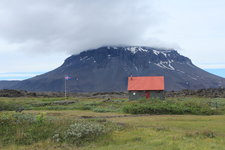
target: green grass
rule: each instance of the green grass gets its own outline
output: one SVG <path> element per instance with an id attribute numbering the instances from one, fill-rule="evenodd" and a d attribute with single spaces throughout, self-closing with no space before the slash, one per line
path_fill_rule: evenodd
<path id="1" fill-rule="evenodd" d="M 142 117 L 136 118 L 132 118 L 121 119 L 123 118 L 111 119 L 111 120 L 119 122 L 128 124 L 132 126 L 130 129 L 122 132 L 119 140 L 117 135 L 114 142 L 116 142 L 114 148 L 117 149 L 132 149 L 132 147 L 136 147 L 136 149 L 180 149 L 185 150 L 192 149 L 196 150 L 207 149 L 223 149 L 225 142 L 225 129 L 223 125 L 225 123 L 224 119 L 225 117 L 224 115 L 218 116 L 203 116 L 183 115 L 175 116 L 167 115 L 162 116 Z M 141 139 L 141 141 L 133 142 L 131 140 L 136 138 L 137 139 Z"/>
<path id="2" fill-rule="evenodd" d="M 144 100 L 136 101 L 129 101 L 126 99 L 113 99 L 109 101 L 104 101 L 104 99 L 80 98 L 72 97 L 67 99 L 76 101 L 75 103 L 64 106 L 62 105 L 53 105 L 41 106 L 40 103 L 51 103 L 55 101 L 65 100 L 62 98 L 30 98 L 23 97 L 19 98 L 0 98 L 1 107 L 5 111 L 0 111 L 0 149 L 13 149 L 17 150 L 32 149 L 71 149 L 90 150 L 94 149 L 103 150 L 110 150 L 121 149 L 128 150 L 132 149 L 175 150 L 212 150 L 210 149 L 221 150 L 225 148 L 225 130 L 224 126 L 225 122 L 225 99 L 216 99 L 192 97 L 170 98 L 165 101 L 154 100 L 148 101 Z M 147 112 L 148 115 L 133 116 L 131 112 L 122 111 L 127 107 L 136 107 L 138 105 L 138 114 L 143 114 L 139 112 L 141 110 L 149 111 L 153 109 L 159 111 L 156 113 L 151 113 Z M 72 133 L 72 137 L 79 143 L 74 142 L 71 137 L 66 135 L 67 131 L 74 130 L 75 133 L 84 134 L 80 139 Z M 198 108 L 198 113 L 183 113 L 183 109 L 187 110 L 187 108 Z M 214 111 L 218 111 L 220 115 L 210 115 L 200 109 L 205 109 Z M 17 113 L 10 111 L 23 106 L 26 110 L 22 113 Z M 70 126 L 78 121 L 79 128 L 70 128 Z M 87 138 L 85 130 L 93 130 Z M 60 136 L 59 142 L 54 138 L 58 133 Z M 92 119 L 80 119 L 86 116 Z M 102 134 L 98 137 L 98 131 Z M 105 134 L 106 129 L 110 131 Z"/>
<path id="3" fill-rule="evenodd" d="M 159 149 L 166 150 L 175 150 L 173 149 L 187 150 L 191 149 L 196 150 L 203 150 L 201 149 L 209 150 L 213 149 L 220 150 L 224 148 L 225 144 L 225 128 L 224 130 L 225 117 L 224 115 L 214 116 L 206 116 L 184 115 L 158 115 L 154 116 L 131 117 L 121 118 L 112 118 L 107 120 L 115 123 L 119 123 L 125 127 L 120 130 L 116 130 L 109 135 L 101 137 L 93 142 L 77 147 L 76 145 L 65 143 L 56 143 L 53 141 L 48 139 L 48 140 L 36 142 L 30 145 L 17 145 L 13 144 L 2 148 L 5 149 L 61 149 L 73 149 L 90 150 L 94 149 L 103 150 L 108 149 L 106 150 L 122 149 L 126 150 L 135 149 L 139 150 L 140 149 L 151 149 L 155 150 Z M 69 111 L 62 111 L 67 117 L 65 118 L 71 120 L 76 113 L 80 114 L 82 111 L 77 112 L 75 111 L 67 112 Z"/>
<path id="4" fill-rule="evenodd" d="M 29 145 L 36 142 L 43 140 L 45 140 L 52 136 L 53 136 L 53 134 L 56 129 L 63 128 L 65 124 L 62 122 L 55 121 L 45 118 L 44 114 L 43 113 L 36 115 L 29 114 L 25 113 L 16 113 L 8 112 L 6 113 L 1 113 L 0 116 L 0 135 L 5 135 L 0 137 L 0 141 L 1 145 L 17 144 L 18 145 Z"/>
<path id="5" fill-rule="evenodd" d="M 15 145 L 31 145 L 35 143 L 47 140 L 52 140 L 50 141 L 57 143 L 55 144 L 62 143 L 69 143 L 75 145 L 73 146 L 83 145 L 89 142 L 92 142 L 98 139 L 99 137 L 104 136 L 115 129 L 116 129 L 116 125 L 113 124 L 108 121 L 101 119 L 78 119 L 70 120 L 68 119 L 60 120 L 52 117 L 46 116 L 46 113 L 40 113 L 36 115 L 31 113 L 23 113 L 5 112 L 0 113 L 0 136 L 0 148 L 3 147 L 14 144 Z"/>
<path id="6" fill-rule="evenodd" d="M 134 113 L 134 112 L 126 110 L 126 112 L 124 108 L 131 108 L 132 106 L 141 107 L 140 109 L 144 109 L 148 106 L 155 109 L 161 109 L 157 114 L 186 114 L 188 110 L 190 114 L 216 114 L 220 113 L 221 114 L 225 114 L 225 99 L 219 98 L 214 99 L 206 98 L 191 97 L 177 98 L 169 98 L 164 101 L 156 100 L 147 100 L 129 101 L 126 99 L 113 99 L 109 101 L 104 101 L 104 99 L 82 98 L 71 97 L 67 99 L 76 102 L 68 105 L 60 105 L 52 104 L 53 102 L 58 101 L 64 100 L 64 98 L 31 98 L 21 97 L 19 98 L 0 98 L 0 111 L 3 110 L 7 111 L 8 110 L 12 111 L 22 107 L 26 110 L 91 110 L 94 112 L 119 112 Z M 139 112 L 142 113 L 150 113 L 148 112 Z M 172 108 L 166 111 L 167 108 Z M 45 103 L 47 105 L 41 105 Z M 135 114 L 139 114 L 136 111 Z"/>

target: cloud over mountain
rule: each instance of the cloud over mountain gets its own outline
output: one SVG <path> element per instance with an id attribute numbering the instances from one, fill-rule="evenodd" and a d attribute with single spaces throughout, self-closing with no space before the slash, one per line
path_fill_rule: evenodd
<path id="1" fill-rule="evenodd" d="M 56 0 L 41 0 L 37 1 L 33 0 L 23 0 L 19 1 L 13 0 L 2 0 L 0 3 L 0 34 L 0 41 L 5 44 L 6 49 L 8 44 L 14 44 L 17 49 L 32 51 L 66 51 L 70 53 L 77 53 L 84 49 L 87 49 L 97 47 L 104 45 L 142 45 L 161 46 L 164 44 L 157 39 L 146 34 L 153 27 L 160 23 L 162 19 L 162 15 L 152 7 L 152 0 L 136 1 L 138 0 L 115 0 L 111 1 L 105 0 Z"/>

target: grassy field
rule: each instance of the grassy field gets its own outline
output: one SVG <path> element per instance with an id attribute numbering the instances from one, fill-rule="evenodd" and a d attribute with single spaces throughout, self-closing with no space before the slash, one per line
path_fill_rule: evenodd
<path id="1" fill-rule="evenodd" d="M 198 107 L 203 107 L 215 111 L 215 115 L 206 115 L 202 114 L 196 115 L 189 114 L 183 111 L 186 114 L 161 114 L 155 113 L 141 114 L 124 113 L 124 107 L 130 107 L 142 105 L 154 105 L 154 109 L 163 113 L 165 102 L 160 105 L 155 105 L 158 100 L 150 103 L 143 100 L 130 102 L 126 99 L 113 99 L 109 100 L 94 98 L 69 98 L 68 101 L 74 101 L 74 103 L 63 105 L 53 102 L 64 101 L 64 98 L 0 98 L 1 108 L 6 110 L 0 111 L 0 149 L 20 150 L 29 149 L 69 149 L 90 150 L 94 149 L 103 150 L 113 150 L 117 149 L 132 150 L 152 149 L 155 150 L 209 150 L 213 149 L 217 150 L 221 150 L 225 149 L 225 117 L 224 113 L 225 103 L 225 99 L 216 99 L 189 97 L 181 98 L 173 98 L 167 99 L 166 106 L 177 109 L 182 110 L 184 106 L 190 107 L 198 111 L 203 111 Z M 22 107 L 25 109 L 22 113 L 15 113 L 15 110 Z M 82 135 L 80 137 L 75 134 L 70 134 L 69 130 Z M 81 128 L 74 128 L 74 123 Z M 54 139 L 57 134 L 60 138 Z M 89 132 L 85 133 L 87 129 Z"/>

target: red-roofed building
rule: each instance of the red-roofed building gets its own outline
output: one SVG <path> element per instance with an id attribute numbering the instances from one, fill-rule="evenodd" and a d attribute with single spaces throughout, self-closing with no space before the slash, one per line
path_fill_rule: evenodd
<path id="1" fill-rule="evenodd" d="M 163 94 L 164 88 L 164 77 L 162 76 L 149 76 L 147 77 L 129 77 L 128 80 L 128 86 L 129 96 L 129 100 L 132 100 L 144 98 L 148 99 L 153 98 L 158 98 L 162 99 L 164 98 Z"/>

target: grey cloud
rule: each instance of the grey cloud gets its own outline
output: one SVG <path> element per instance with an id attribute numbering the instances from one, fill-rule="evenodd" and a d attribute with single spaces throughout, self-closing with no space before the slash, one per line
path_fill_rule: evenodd
<path id="1" fill-rule="evenodd" d="M 161 19 L 159 15 L 160 13 L 156 11 L 152 5 L 153 0 L 74 0 L 14 0 L 0 0 L 0 40 L 4 40 L 9 43 L 18 43 L 22 45 L 19 49 L 27 51 L 39 51 L 44 52 L 48 51 L 52 52 L 59 51 L 66 51 L 69 53 L 77 53 L 85 49 L 93 48 L 105 45 L 134 45 L 157 46 L 161 45 L 169 46 L 149 35 L 149 31 L 154 30 L 154 27 L 160 24 Z"/>

